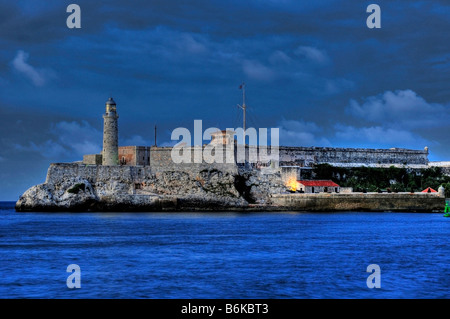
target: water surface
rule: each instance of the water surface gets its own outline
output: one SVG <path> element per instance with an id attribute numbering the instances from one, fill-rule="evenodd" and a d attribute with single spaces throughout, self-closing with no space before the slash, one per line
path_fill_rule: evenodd
<path id="1" fill-rule="evenodd" d="M 106 213 L 16 213 L 13 208 L 14 203 L 1 202 L 0 210 L 0 298 L 331 298 L 446 298 L 450 297 L 449 238 L 450 218 L 443 218 L 441 213 L 365 213 L 351 212 L 329 213 Z M 66 285 L 67 274 L 66 269 L 69 264 L 78 264 L 81 269 L 81 289 L 68 289 Z M 369 274 L 365 271 L 369 264 L 378 264 L 381 269 L 381 289 L 369 289 L 365 283 Z"/>

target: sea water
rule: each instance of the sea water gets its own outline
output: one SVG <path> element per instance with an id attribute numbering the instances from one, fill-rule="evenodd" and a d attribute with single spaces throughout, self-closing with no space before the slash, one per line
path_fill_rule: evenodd
<path id="1" fill-rule="evenodd" d="M 290 212 L 232 213 L 228 212 L 184 213 L 16 213 L 12 202 L 0 202 L 0 298 L 227 298 L 448 298 L 450 294 L 450 218 L 444 218 L 442 213 L 390 213 L 346 212 L 324 213 Z M 74 263 L 80 267 L 80 288 L 68 289 L 67 279 L 71 274 L 66 267 Z M 380 288 L 368 288 L 367 279 L 373 274 L 367 271 L 367 266 L 378 264 Z"/>

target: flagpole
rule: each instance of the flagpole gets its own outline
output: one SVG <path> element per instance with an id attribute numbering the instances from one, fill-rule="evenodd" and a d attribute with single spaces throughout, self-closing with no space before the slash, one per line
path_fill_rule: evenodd
<path id="1" fill-rule="evenodd" d="M 246 122 L 246 112 L 245 95 L 245 83 L 243 83 L 243 127 L 244 133 L 243 138 L 244 148 L 245 146 L 245 140 Z"/>
<path id="2" fill-rule="evenodd" d="M 243 111 L 243 132 L 244 130 L 243 139 L 243 144 L 245 147 L 245 139 L 246 121 L 246 112 L 245 95 L 245 82 L 244 82 L 240 85 L 240 89 L 244 90 L 243 91 L 243 104 L 242 106 L 238 104 L 238 108 L 239 106 Z"/>

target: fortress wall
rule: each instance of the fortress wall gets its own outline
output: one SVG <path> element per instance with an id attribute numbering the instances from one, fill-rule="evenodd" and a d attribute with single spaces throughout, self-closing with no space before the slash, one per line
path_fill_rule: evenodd
<path id="1" fill-rule="evenodd" d="M 92 185 L 99 182 L 110 183 L 117 181 L 129 183 L 140 183 L 156 176 L 162 176 L 162 173 L 182 173 L 194 177 L 206 171 L 212 171 L 216 170 L 231 174 L 237 174 L 237 168 L 233 169 L 226 165 L 219 165 L 211 166 L 208 164 L 188 164 L 170 165 L 166 167 L 154 168 L 151 166 L 137 166 L 117 165 L 113 166 L 95 165 L 89 165 L 69 163 L 52 163 L 48 170 L 45 183 L 52 184 L 57 184 L 62 182 L 76 179 L 89 181 Z M 225 170 L 219 169 L 224 167 Z"/>
<path id="2" fill-rule="evenodd" d="M 102 155 L 100 154 L 89 154 L 83 156 L 83 164 L 96 165 L 102 165 Z"/>
<path id="3" fill-rule="evenodd" d="M 315 163 L 349 163 L 372 164 L 390 164 L 413 165 L 428 165 L 428 150 L 391 149 L 365 149 L 345 148 L 295 147 L 280 147 L 280 165 L 289 165 L 310 166 Z"/>
<path id="4" fill-rule="evenodd" d="M 208 163 L 203 160 L 202 163 L 195 163 L 194 158 L 195 154 L 195 150 L 200 151 L 205 149 L 201 147 L 193 147 L 184 149 L 190 152 L 191 163 L 175 163 L 172 159 L 172 147 L 152 147 L 150 151 L 150 166 L 154 172 L 169 171 L 182 171 L 194 173 L 204 170 L 210 170 L 214 169 L 221 170 L 235 174 L 237 174 L 237 167 L 234 161 L 234 153 L 230 154 L 223 150 L 223 154 L 222 163 Z"/>
<path id="5" fill-rule="evenodd" d="M 369 166 L 383 167 L 408 165 L 410 167 L 425 168 L 429 165 L 442 167 L 450 169 L 448 162 L 428 162 L 428 150 L 388 149 L 366 149 L 344 148 L 298 147 L 287 147 L 281 146 L 278 151 L 273 151 L 275 159 L 282 166 L 291 166 L 310 167 L 316 164 L 328 163 L 332 165 L 348 167 Z M 119 147 L 119 160 L 125 160 L 126 165 L 150 165 L 156 170 L 172 170 L 187 169 L 204 165 L 219 169 L 233 169 L 235 161 L 241 161 L 245 158 L 246 162 L 251 162 L 254 167 L 268 166 L 272 151 L 270 147 L 263 151 L 255 146 L 246 146 L 245 149 L 223 146 L 222 151 L 222 163 L 215 162 L 215 155 L 220 145 L 216 145 L 213 149 L 210 145 L 202 146 L 183 148 L 190 153 L 191 163 L 173 163 L 171 155 L 173 147 L 141 147 L 137 146 Z M 202 163 L 196 163 L 194 158 L 196 150 L 201 151 L 203 158 Z M 85 155 L 84 164 L 94 164 L 94 159 Z M 208 164 L 207 160 L 214 163 Z"/>
<path id="6" fill-rule="evenodd" d="M 141 165 L 145 166 L 150 164 L 150 147 L 140 146 L 136 146 L 136 157 L 135 162 L 136 160 L 136 165 Z"/>
<path id="7" fill-rule="evenodd" d="M 407 193 L 389 194 L 367 193 L 338 194 L 334 193 L 330 194 L 276 194 L 272 195 L 272 203 L 281 207 L 285 210 L 288 209 L 298 211 L 394 211 L 421 211 L 425 212 L 438 211 L 442 211 L 445 205 L 445 198 L 440 196 L 435 193 L 429 194 L 423 193 L 417 193 L 413 194 Z"/>
<path id="8" fill-rule="evenodd" d="M 450 168 L 450 161 L 432 161 L 434 162 L 429 162 L 429 166 L 436 167 Z"/>
<path id="9" fill-rule="evenodd" d="M 205 172 L 219 171 L 225 174 L 237 175 L 238 171 L 236 163 L 215 163 L 209 164 L 204 161 L 201 163 L 173 163 L 171 155 L 172 147 L 158 148 L 153 146 L 150 150 L 150 165 L 114 165 L 110 166 L 106 165 L 92 165 L 68 163 L 55 163 L 51 164 L 47 172 L 46 183 L 60 183 L 65 180 L 74 180 L 74 178 L 81 180 L 86 180 L 93 185 L 99 182 L 106 183 L 114 183 L 114 181 L 119 181 L 131 184 L 135 183 L 139 183 L 155 176 L 161 176 L 161 173 L 165 173 L 178 172 L 191 178 L 195 178 L 199 175 L 205 174 Z M 193 162 L 193 151 L 191 148 L 191 158 Z M 143 157 L 146 153 L 141 153 Z"/>
<path id="10" fill-rule="evenodd" d="M 136 151 L 136 146 L 122 146 L 121 148 L 120 146 L 118 150 L 119 154 L 119 163 L 126 163 L 126 165 L 136 165 L 136 155 L 135 157 Z"/>
<path id="11" fill-rule="evenodd" d="M 113 183 L 116 181 L 125 181 L 130 183 L 130 184 L 152 174 L 150 167 L 138 166 L 122 166 L 116 165 L 112 166 L 96 165 L 88 165 L 68 163 L 52 163 L 48 170 L 45 183 L 52 184 L 57 184 L 67 180 L 67 181 L 77 179 L 82 180 L 86 180 L 93 184 L 100 182 L 109 183 Z"/>
<path id="12" fill-rule="evenodd" d="M 338 164 L 344 166 L 380 165 L 388 167 L 391 165 L 409 165 L 424 166 L 428 165 L 428 150 L 390 149 L 372 149 L 350 148 L 305 147 L 292 147 L 280 146 L 278 150 L 280 166 L 292 166 L 309 167 L 315 164 L 329 163 L 330 164 Z M 257 146 L 245 146 L 245 159 L 253 163 L 257 162 L 266 163 L 271 157 L 271 149 L 269 145 L 266 151 L 262 152 Z M 242 160 L 242 155 L 238 145 L 237 150 L 237 161 Z M 250 158 L 250 153 L 257 154 L 254 157 Z M 262 154 L 266 155 L 269 157 L 263 157 Z"/>
<path id="13" fill-rule="evenodd" d="M 150 164 L 150 147 L 142 146 L 122 146 L 118 148 L 119 154 L 119 163 L 122 165 L 141 165 L 145 166 Z M 91 163 L 86 163 L 89 164 Z"/>

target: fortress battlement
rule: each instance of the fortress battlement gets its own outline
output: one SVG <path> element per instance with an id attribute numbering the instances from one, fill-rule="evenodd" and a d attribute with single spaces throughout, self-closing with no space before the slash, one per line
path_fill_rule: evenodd
<path id="1" fill-rule="evenodd" d="M 224 153 L 223 158 L 215 163 L 208 160 L 206 155 L 202 155 L 201 164 L 208 164 L 212 167 L 216 165 L 232 166 L 241 163 L 249 162 L 249 166 L 255 168 L 266 167 L 270 165 L 283 166 L 312 167 L 317 164 L 329 164 L 348 167 L 371 166 L 385 167 L 396 166 L 426 167 L 429 163 L 428 156 L 428 146 L 421 150 L 416 150 L 401 148 L 377 149 L 363 148 L 280 146 L 276 150 L 277 154 L 271 155 L 274 150 L 269 147 L 263 154 L 258 146 L 246 145 L 244 155 L 238 154 L 237 150 L 242 149 L 242 145 L 238 145 L 231 131 L 219 131 L 214 134 L 210 145 Z M 189 162 L 175 163 L 173 159 L 173 147 L 141 146 L 118 146 L 118 129 L 116 104 L 111 97 L 106 103 L 106 112 L 104 116 L 104 133 L 102 154 L 92 154 L 83 156 L 83 163 L 91 165 L 103 165 L 150 166 L 154 169 L 164 170 L 169 168 L 178 169 L 173 166 L 177 165 L 185 169 L 190 165 L 199 164 L 198 157 L 195 150 L 205 149 L 205 145 L 185 147 L 183 151 L 192 152 L 187 157 L 193 160 Z M 270 162 L 266 157 L 262 158 L 265 154 L 270 155 Z"/>

